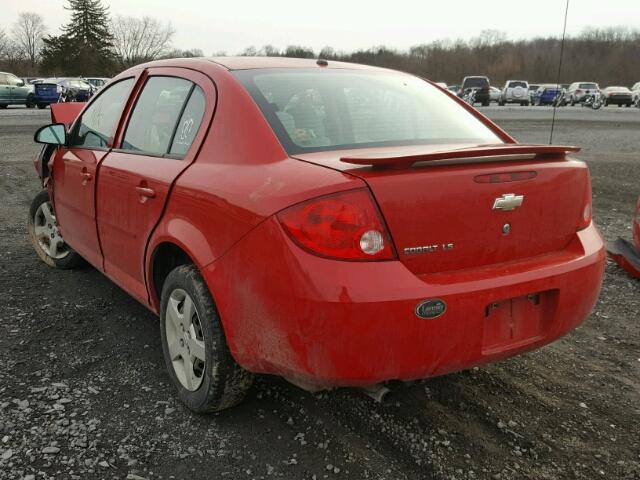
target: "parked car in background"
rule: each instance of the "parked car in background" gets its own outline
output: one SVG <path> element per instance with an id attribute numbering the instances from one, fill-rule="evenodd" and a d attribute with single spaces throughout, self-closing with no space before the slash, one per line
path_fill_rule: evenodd
<path id="1" fill-rule="evenodd" d="M 60 93 L 60 87 L 56 82 L 43 80 L 36 80 L 30 87 L 30 91 L 27 97 L 26 104 L 28 108 L 38 107 L 39 109 L 43 109 L 52 103 L 56 103 L 59 101 Z"/>
<path id="2" fill-rule="evenodd" d="M 536 93 L 536 92 L 540 85 L 538 84 L 529 84 L 528 90 L 529 100 L 530 104 L 533 105 L 534 101 L 534 97 Z"/>
<path id="3" fill-rule="evenodd" d="M 10 73 L 0 72 L 0 108 L 4 109 L 9 105 L 25 105 L 27 101 L 27 97 L 29 93 L 30 89 L 22 79 Z"/>
<path id="4" fill-rule="evenodd" d="M 448 89 L 448 85 L 444 82 L 435 82 L 435 84 L 442 88 L 447 89 Z"/>
<path id="5" fill-rule="evenodd" d="M 633 103 L 633 96 L 632 92 L 628 87 L 620 86 L 610 86 L 602 89 L 602 100 L 604 106 L 613 105 L 618 105 L 619 108 L 624 105 L 629 108 Z"/>
<path id="6" fill-rule="evenodd" d="M 632 95 L 632 102 L 633 102 L 635 106 L 640 108 L 640 82 L 638 82 L 633 85 L 631 89 Z"/>
<path id="7" fill-rule="evenodd" d="M 458 93 L 459 98 L 463 96 L 471 89 L 475 92 L 475 103 L 479 102 L 484 106 L 488 106 L 490 103 L 490 83 L 488 77 L 484 76 L 468 76 L 463 79 L 462 84 Z"/>
<path id="8" fill-rule="evenodd" d="M 83 77 L 83 81 L 84 80 L 88 83 L 94 87 L 94 91 L 98 91 L 99 90 L 107 84 L 110 80 L 110 78 L 102 77 Z"/>
<path id="9" fill-rule="evenodd" d="M 59 78 L 49 78 L 45 79 L 40 83 L 52 84 L 56 84 L 60 102 L 87 102 L 91 97 L 93 93 L 93 87 L 84 80 L 80 78 L 61 77 Z"/>
<path id="10" fill-rule="evenodd" d="M 447 88 L 448 90 L 457 95 L 459 93 L 460 89 L 460 85 L 449 85 Z"/>
<path id="11" fill-rule="evenodd" d="M 623 238 L 618 238 L 615 242 L 607 243 L 607 250 L 610 256 L 626 271 L 633 277 L 640 279 L 640 198 L 639 196 L 636 206 L 632 221 L 632 243 Z"/>
<path id="12" fill-rule="evenodd" d="M 519 80 L 507 80 L 501 92 L 499 103 L 502 106 L 508 103 L 516 103 L 526 107 L 530 102 L 529 95 L 529 86 L 527 81 Z"/>
<path id="13" fill-rule="evenodd" d="M 181 400 L 195 412 L 211 412 L 234 406 L 250 388 L 253 373 L 276 374 L 308 390 L 348 386 L 372 386 L 388 380 L 409 380 L 444 374 L 510 357 L 548 344 L 580 325 L 592 310 L 601 287 L 606 256 L 601 236 L 593 222 L 588 165 L 571 157 L 577 147 L 519 144 L 497 125 L 455 97 L 417 77 L 392 70 L 331 61 L 268 57 L 226 57 L 163 60 L 138 66 L 119 74 L 87 104 L 53 104 L 54 124 L 38 129 L 36 140 L 47 145 L 35 165 L 46 187 L 32 199 L 28 232 L 37 255 L 50 267 L 71 268 L 84 258 L 157 315 L 167 373 Z"/>
<path id="14" fill-rule="evenodd" d="M 566 102 L 572 106 L 577 103 L 581 103 L 587 95 L 592 96 L 599 90 L 598 84 L 594 82 L 575 82 L 570 84 L 566 91 L 565 96 Z"/>
<path id="15" fill-rule="evenodd" d="M 490 89 L 490 102 L 494 102 L 499 103 L 501 92 L 497 87 L 491 86 Z"/>
<path id="16" fill-rule="evenodd" d="M 533 105 L 538 106 L 553 105 L 557 99 L 561 96 L 562 92 L 562 88 L 560 85 L 552 84 L 541 84 L 538 88 L 533 95 Z"/>

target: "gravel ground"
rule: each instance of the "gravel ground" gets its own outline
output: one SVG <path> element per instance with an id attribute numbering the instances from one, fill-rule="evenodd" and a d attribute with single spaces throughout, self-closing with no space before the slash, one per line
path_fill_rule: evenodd
<path id="1" fill-rule="evenodd" d="M 391 395 L 380 405 L 356 390 L 347 389 L 312 395 L 274 377 L 260 377 L 243 405 L 215 416 L 194 416 L 177 401 L 163 363 L 157 318 L 91 267 L 74 271 L 53 271 L 38 260 L 25 234 L 28 204 L 40 186 L 30 161 L 38 150 L 31 140 L 36 127 L 48 121 L 48 112 L 13 108 L 0 112 L 0 316 L 0 479 L 222 479 L 326 479 L 640 479 L 640 285 L 609 262 L 604 287 L 595 311 L 582 327 L 548 347 L 501 363 L 425 381 L 391 385 Z M 581 157 L 590 164 L 593 179 L 595 219 L 607 240 L 630 235 L 631 212 L 640 187 L 640 110 L 609 108 L 596 111 L 570 107 L 559 109 L 554 141 L 583 146 Z M 548 141 L 550 108 L 490 107 L 482 110 L 521 141 Z"/>

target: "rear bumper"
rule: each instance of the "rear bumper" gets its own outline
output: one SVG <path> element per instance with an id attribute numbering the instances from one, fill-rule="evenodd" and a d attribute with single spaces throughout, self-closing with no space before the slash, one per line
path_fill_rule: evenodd
<path id="1" fill-rule="evenodd" d="M 35 95 L 31 98 L 33 98 L 33 103 L 40 104 L 46 104 L 57 103 L 58 101 L 59 96 L 58 95 L 52 96 L 43 96 Z"/>
<path id="2" fill-rule="evenodd" d="M 633 103 L 633 101 L 631 97 L 627 97 L 625 98 L 607 98 L 606 101 L 609 104 L 620 105 L 624 105 Z"/>
<path id="3" fill-rule="evenodd" d="M 523 261 L 477 269 L 416 277 L 398 261 L 361 263 L 334 261 L 313 256 L 293 244 L 273 218 L 264 222 L 203 272 L 219 308 L 229 346 L 235 359 L 250 371 L 280 375 L 300 384 L 320 387 L 369 385 L 392 379 L 408 380 L 444 374 L 512 356 L 541 346 L 558 338 L 583 322 L 597 301 L 603 276 L 605 252 L 601 236 L 593 225 L 577 234 L 565 250 Z M 438 298 L 447 304 L 446 313 L 428 321 L 415 315 L 416 307 L 421 300 Z M 487 316 L 489 307 L 517 298 L 526 300 L 517 319 L 504 319 L 504 309 L 499 307 L 497 316 Z M 540 293 L 540 307 L 527 303 L 526 296 Z M 508 328 L 520 332 L 511 340 Z"/>
<path id="4" fill-rule="evenodd" d="M 618 238 L 615 242 L 607 243 L 607 252 L 619 265 L 633 277 L 640 279 L 640 251 L 636 249 L 633 245 L 624 239 Z"/>

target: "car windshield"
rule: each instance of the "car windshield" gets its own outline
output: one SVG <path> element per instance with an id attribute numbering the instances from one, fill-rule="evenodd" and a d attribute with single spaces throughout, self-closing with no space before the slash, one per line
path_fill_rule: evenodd
<path id="1" fill-rule="evenodd" d="M 595 89 L 597 88 L 597 84 L 593 83 L 581 83 L 580 85 L 579 83 L 579 88 L 584 89 Z"/>
<path id="2" fill-rule="evenodd" d="M 262 111 L 274 131 L 289 154 L 304 152 L 375 146 L 460 143 L 500 143 L 500 139 L 488 128 L 449 96 L 427 82 L 411 75 L 395 73 L 374 73 L 349 70 L 241 70 L 234 73 L 247 89 Z"/>
<path id="3" fill-rule="evenodd" d="M 480 88 L 485 87 L 489 85 L 487 78 L 483 77 L 469 77 L 464 80 L 463 84 L 463 88 Z"/>

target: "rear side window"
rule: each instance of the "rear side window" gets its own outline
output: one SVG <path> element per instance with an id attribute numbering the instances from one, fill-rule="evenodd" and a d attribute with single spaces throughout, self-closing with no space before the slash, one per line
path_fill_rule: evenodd
<path id="1" fill-rule="evenodd" d="M 205 99 L 204 94 L 200 88 L 196 86 L 193 91 L 178 123 L 169 153 L 172 156 L 177 156 L 181 157 L 185 155 L 189 149 L 199 129 L 205 110 Z"/>
<path id="2" fill-rule="evenodd" d="M 102 92 L 87 108 L 84 112 L 70 142 L 70 146 L 80 148 L 103 148 L 107 147 L 109 139 L 114 130 L 114 128 L 119 119 L 122 108 L 128 97 L 133 84 L 133 79 L 131 78 L 113 84 Z"/>
<path id="3" fill-rule="evenodd" d="M 597 88 L 597 85 L 594 83 L 581 83 L 578 88 L 585 89 L 593 89 Z"/>
<path id="4" fill-rule="evenodd" d="M 509 83 L 509 87 L 512 88 L 520 87 L 523 88 L 527 88 L 527 86 L 526 82 L 518 81 L 514 81 Z"/>
<path id="5" fill-rule="evenodd" d="M 8 83 L 7 75 L 2 73 L 0 73 L 0 85 L 7 85 Z"/>
<path id="6" fill-rule="evenodd" d="M 130 118 L 121 148 L 151 155 L 162 156 L 169 152 L 170 147 L 181 155 L 185 152 L 193 139 L 192 134 L 193 130 L 184 125 L 177 141 L 183 143 L 176 144 L 174 137 L 179 119 L 185 118 L 185 105 L 194 87 L 193 83 L 185 79 L 174 77 L 151 77 L 146 83 L 138 99 Z M 192 104 L 190 111 L 197 115 L 197 107 Z"/>

